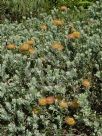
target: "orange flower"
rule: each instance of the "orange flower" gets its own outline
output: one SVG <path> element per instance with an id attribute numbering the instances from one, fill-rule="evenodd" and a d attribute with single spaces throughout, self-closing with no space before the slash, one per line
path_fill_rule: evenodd
<path id="1" fill-rule="evenodd" d="M 32 46 L 34 44 L 34 40 L 30 39 L 32 40 L 29 40 L 25 43 L 28 44 Z"/>
<path id="2" fill-rule="evenodd" d="M 19 51 L 22 52 L 28 51 L 30 47 L 29 44 L 25 43 L 19 46 Z"/>
<path id="3" fill-rule="evenodd" d="M 5 47 L 10 50 L 16 49 L 16 45 L 14 44 L 9 44 Z"/>
<path id="4" fill-rule="evenodd" d="M 47 104 L 52 104 L 56 101 L 55 100 L 54 96 L 50 96 L 46 98 Z"/>
<path id="5" fill-rule="evenodd" d="M 47 30 L 47 25 L 45 24 L 43 24 L 40 26 L 41 30 Z"/>
<path id="6" fill-rule="evenodd" d="M 58 50 L 58 51 L 62 51 L 64 48 L 60 43 L 56 42 L 55 41 L 52 45 L 52 48 Z"/>
<path id="7" fill-rule="evenodd" d="M 72 117 L 66 117 L 65 119 L 65 123 L 71 126 L 74 126 L 76 123 L 75 119 Z"/>
<path id="8" fill-rule="evenodd" d="M 78 31 L 74 32 L 70 34 L 67 36 L 65 37 L 72 39 L 80 38 L 80 32 L 76 32 Z"/>
<path id="9" fill-rule="evenodd" d="M 38 104 L 42 106 L 48 105 L 47 104 L 46 98 L 41 98 L 38 100 Z"/>
<path id="10" fill-rule="evenodd" d="M 29 48 L 28 52 L 31 54 L 34 54 L 36 52 L 35 48 L 31 48 L 33 47 Z"/>
<path id="11" fill-rule="evenodd" d="M 88 79 L 84 79 L 82 83 L 83 86 L 87 88 L 90 87 L 90 83 Z"/>
<path id="12" fill-rule="evenodd" d="M 59 102 L 59 106 L 62 108 L 68 108 L 68 103 L 64 100 L 63 100 Z"/>
<path id="13" fill-rule="evenodd" d="M 61 6 L 60 9 L 62 11 L 67 11 L 67 7 L 65 6 Z"/>
<path id="14" fill-rule="evenodd" d="M 52 22 L 53 25 L 58 26 L 62 26 L 64 23 L 64 21 L 59 19 L 54 19 Z"/>
<path id="15" fill-rule="evenodd" d="M 78 31 L 71 33 L 73 34 L 75 38 L 80 38 L 80 32 L 76 32 Z"/>

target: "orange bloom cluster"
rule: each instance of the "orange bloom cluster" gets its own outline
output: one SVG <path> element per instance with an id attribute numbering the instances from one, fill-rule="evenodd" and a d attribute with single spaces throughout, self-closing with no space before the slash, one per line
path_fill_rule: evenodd
<path id="1" fill-rule="evenodd" d="M 23 53 L 27 52 L 31 54 L 34 54 L 36 50 L 35 49 L 34 47 L 33 49 L 34 42 L 35 44 L 34 40 L 30 39 L 32 40 L 29 40 L 21 45 L 19 47 L 19 51 Z"/>
<path id="2" fill-rule="evenodd" d="M 54 103 L 55 101 L 55 100 L 54 96 L 49 96 L 47 97 L 41 98 L 38 100 L 38 104 L 44 106 L 48 104 L 49 105 Z"/>
<path id="3" fill-rule="evenodd" d="M 59 99 L 53 96 L 47 96 L 49 97 L 44 97 L 39 99 L 38 102 L 39 105 L 45 105 L 49 104 L 49 105 L 54 103 L 57 102 L 58 102 L 60 108 L 65 109 L 69 107 L 75 109 L 79 108 L 80 105 L 77 99 L 71 100 L 73 101 L 67 102 L 67 101 L 63 99 L 61 100 L 57 100 Z"/>
<path id="4" fill-rule="evenodd" d="M 32 39 L 30 40 L 29 40 L 24 43 L 18 47 L 18 48 L 20 52 L 24 53 L 28 53 L 32 54 L 35 53 L 36 49 L 35 51 L 35 47 L 34 49 L 33 46 L 35 43 L 36 42 Z M 9 44 L 5 47 L 9 50 L 13 50 L 17 48 L 17 46 L 14 44 Z"/>
<path id="5" fill-rule="evenodd" d="M 67 100 L 62 99 L 62 101 L 59 97 L 55 96 L 57 97 L 51 96 L 47 96 L 49 97 L 43 97 L 38 100 L 38 104 L 41 106 L 44 106 L 53 104 L 57 102 L 58 102 L 60 108 L 63 109 L 67 109 L 69 105 L 71 108 L 75 108 L 75 109 L 79 107 L 79 104 L 77 100 L 76 99 L 70 102 L 65 101 Z M 76 124 L 76 120 L 72 117 L 66 116 L 64 120 L 64 121 L 67 125 L 74 126 Z M 37 106 L 37 108 L 33 108 L 32 110 L 32 114 L 33 113 L 37 114 L 41 112 L 41 108 L 40 110 Z"/>

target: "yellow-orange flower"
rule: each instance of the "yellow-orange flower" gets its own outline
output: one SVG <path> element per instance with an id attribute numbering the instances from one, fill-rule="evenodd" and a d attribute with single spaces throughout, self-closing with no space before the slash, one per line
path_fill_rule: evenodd
<path id="1" fill-rule="evenodd" d="M 64 21 L 59 19 L 54 19 L 52 22 L 53 25 L 58 26 L 62 26 L 64 23 Z"/>
<path id="2" fill-rule="evenodd" d="M 34 54 L 36 51 L 36 49 L 32 47 L 31 48 L 30 47 L 28 51 L 30 54 Z"/>
<path id="3" fill-rule="evenodd" d="M 67 7 L 65 6 L 61 6 L 60 9 L 62 11 L 67 11 Z"/>
<path id="4" fill-rule="evenodd" d="M 40 25 L 41 30 L 47 30 L 47 25 L 45 24 L 41 24 L 43 25 Z"/>
<path id="5" fill-rule="evenodd" d="M 28 44 L 32 46 L 34 44 L 34 40 L 30 39 L 32 40 L 29 40 L 25 43 Z"/>
<path id="6" fill-rule="evenodd" d="M 60 44 L 62 43 L 56 42 L 54 42 L 51 47 L 54 49 L 59 50 L 57 51 L 61 51 L 65 48 Z"/>
<path id="7" fill-rule="evenodd" d="M 80 32 L 73 32 L 74 37 L 76 38 L 80 38 Z"/>
<path id="8" fill-rule="evenodd" d="M 44 98 L 41 98 L 38 100 L 38 104 L 42 106 L 48 105 L 47 104 L 47 102 L 45 96 Z"/>
<path id="9" fill-rule="evenodd" d="M 60 108 L 68 108 L 68 103 L 64 100 L 60 101 L 59 104 Z"/>
<path id="10" fill-rule="evenodd" d="M 84 79 L 82 83 L 83 86 L 87 88 L 90 87 L 90 83 L 88 79 Z"/>
<path id="11" fill-rule="evenodd" d="M 25 43 L 19 46 L 19 51 L 22 52 L 28 51 L 30 47 L 29 44 Z"/>
<path id="12" fill-rule="evenodd" d="M 16 49 L 16 45 L 14 44 L 9 44 L 5 47 L 10 50 Z"/>
<path id="13" fill-rule="evenodd" d="M 36 49 L 31 46 L 33 46 L 33 42 L 31 41 L 27 41 L 29 42 L 23 43 L 23 44 L 19 46 L 19 51 L 23 53 L 27 53 L 34 54 L 36 51 Z M 28 43 L 29 43 L 29 44 L 28 45 Z"/>
<path id="14" fill-rule="evenodd" d="M 71 126 L 74 126 L 76 123 L 75 119 L 72 117 L 66 117 L 65 119 L 65 123 Z"/>
<path id="15" fill-rule="evenodd" d="M 56 101 L 55 100 L 54 96 L 49 96 L 46 98 L 47 104 L 52 104 Z"/>
<path id="16" fill-rule="evenodd" d="M 74 32 L 68 35 L 67 37 L 71 39 L 72 39 L 80 38 L 80 32 L 76 32 L 78 31 Z"/>

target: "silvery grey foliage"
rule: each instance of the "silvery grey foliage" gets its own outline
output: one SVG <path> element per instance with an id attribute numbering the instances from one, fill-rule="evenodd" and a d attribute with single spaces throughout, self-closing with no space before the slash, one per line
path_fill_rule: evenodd
<path id="1" fill-rule="evenodd" d="M 66 39 L 65 36 L 68 32 L 69 28 L 68 21 L 70 22 L 70 19 L 67 13 L 63 13 L 66 17 L 65 23 L 60 29 L 52 24 L 52 19 L 58 15 L 58 10 L 54 9 L 51 15 L 44 14 L 44 19 L 34 18 L 26 20 L 22 23 L 18 24 L 17 22 L 11 24 L 6 20 L 4 24 L 0 24 L 0 123 L 1 131 L 4 135 L 13 136 L 40 136 L 54 135 L 63 136 L 63 132 L 64 120 L 65 116 L 74 116 L 77 121 L 76 127 L 70 127 L 66 128 L 70 135 L 74 135 L 74 130 L 78 130 L 81 131 L 82 124 L 90 130 L 88 134 L 85 134 L 84 129 L 81 135 L 100 136 L 102 135 L 102 115 L 101 117 L 102 109 L 102 54 L 102 26 L 101 21 L 102 5 L 101 1 L 88 8 L 88 15 L 87 20 L 72 22 L 75 26 L 77 30 L 81 33 L 81 37 L 78 39 Z M 59 95 L 65 99 L 69 101 L 73 98 L 77 98 L 80 103 L 80 109 L 73 111 L 69 109 L 60 109 L 58 104 L 46 106 L 39 106 L 38 99 L 49 95 Z M 17 50 L 13 51 L 9 50 L 5 47 L 5 41 L 7 40 L 8 44 L 13 42 L 18 46 L 27 40 L 34 37 L 36 42 L 34 46 L 36 47 L 38 53 L 31 55 L 26 54 L 22 54 Z M 51 48 L 53 41 L 61 42 L 64 47 L 64 51 L 57 51 Z M 87 89 L 81 86 L 82 80 L 87 78 L 90 79 L 91 87 Z M 40 30 L 39 25 L 43 23 L 46 23 L 48 27 L 47 31 Z M 33 108 L 35 110 L 40 110 L 40 113 L 37 114 L 33 112 Z"/>

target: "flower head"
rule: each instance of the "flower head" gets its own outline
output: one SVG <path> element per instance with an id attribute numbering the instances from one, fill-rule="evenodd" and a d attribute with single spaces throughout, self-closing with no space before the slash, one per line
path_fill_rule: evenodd
<path id="1" fill-rule="evenodd" d="M 62 43 L 56 42 L 54 42 L 51 47 L 54 49 L 59 50 L 57 51 L 61 51 L 65 48 L 60 44 Z"/>
<path id="2" fill-rule="evenodd" d="M 60 108 L 68 108 L 68 103 L 64 100 L 60 101 L 59 104 Z"/>
<path id="3" fill-rule="evenodd" d="M 88 79 L 84 79 L 82 82 L 82 85 L 87 88 L 90 87 L 90 83 Z"/>
<path id="4" fill-rule="evenodd" d="M 47 25 L 45 24 L 41 24 L 43 25 L 40 25 L 41 30 L 47 30 Z"/>
<path id="5" fill-rule="evenodd" d="M 22 52 L 28 51 L 30 47 L 29 44 L 25 43 L 19 46 L 19 51 Z"/>
<path id="6" fill-rule="evenodd" d="M 34 54 L 36 51 L 36 49 L 32 47 L 31 48 L 30 47 L 28 51 L 30 54 Z"/>
<path id="7" fill-rule="evenodd" d="M 65 119 L 65 123 L 71 126 L 74 126 L 76 123 L 75 119 L 72 117 L 66 117 Z"/>
<path id="8" fill-rule="evenodd" d="M 65 6 L 61 6 L 60 9 L 62 11 L 67 11 L 67 7 Z"/>
<path id="9" fill-rule="evenodd" d="M 29 40 L 25 43 L 28 44 L 32 46 L 34 44 L 34 40 L 32 39 L 30 40 Z"/>
<path id="10" fill-rule="evenodd" d="M 5 47 L 9 50 L 11 50 L 16 49 L 16 45 L 14 44 L 9 44 Z"/>
<path id="11" fill-rule="evenodd" d="M 54 19 L 52 22 L 53 25 L 58 26 L 62 26 L 64 23 L 64 21 L 59 19 Z"/>
<path id="12" fill-rule="evenodd" d="M 72 33 L 65 37 L 68 38 L 73 39 L 80 38 L 80 32 L 76 32 L 78 31 Z"/>
<path id="13" fill-rule="evenodd" d="M 54 96 L 49 96 L 46 98 L 47 104 L 52 104 L 56 101 L 55 100 Z"/>
<path id="14" fill-rule="evenodd" d="M 48 105 L 47 104 L 47 102 L 45 96 L 44 98 L 41 98 L 38 100 L 38 104 L 42 106 Z"/>

